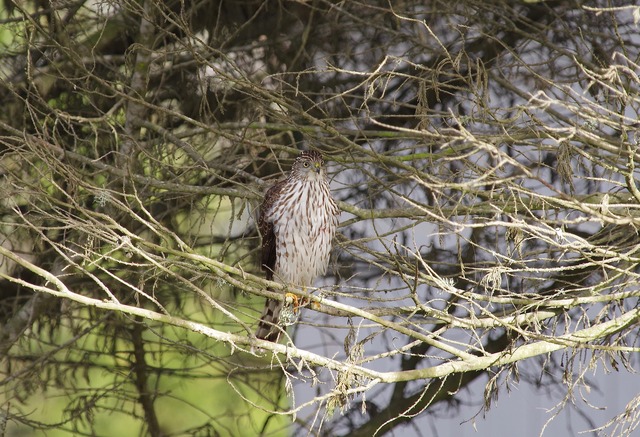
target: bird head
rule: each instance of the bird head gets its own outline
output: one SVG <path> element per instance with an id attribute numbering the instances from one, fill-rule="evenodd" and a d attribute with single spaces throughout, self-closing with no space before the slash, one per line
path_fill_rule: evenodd
<path id="1" fill-rule="evenodd" d="M 324 166 L 324 161 L 321 154 L 319 152 L 311 150 L 312 151 L 305 151 L 301 152 L 294 162 L 292 169 L 292 175 L 296 177 L 308 180 L 320 180 L 324 178 L 326 174 Z"/>

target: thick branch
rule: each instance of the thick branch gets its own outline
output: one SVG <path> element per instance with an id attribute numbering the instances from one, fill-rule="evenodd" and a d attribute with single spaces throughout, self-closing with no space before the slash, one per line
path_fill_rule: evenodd
<path id="1" fill-rule="evenodd" d="M 47 271 L 32 264 L 0 246 L 0 254 L 14 261 L 50 282 L 55 287 L 40 286 L 0 273 L 0 277 L 33 290 L 72 300 L 88 306 L 129 314 L 188 329 L 229 344 L 233 349 L 241 345 L 249 348 L 257 346 L 263 349 L 278 353 L 290 358 L 298 358 L 307 362 L 333 370 L 350 372 L 356 375 L 385 383 L 443 377 L 453 374 L 485 369 L 489 367 L 503 365 L 567 348 L 590 348 L 589 343 L 619 332 L 640 321 L 640 308 L 628 311 L 613 319 L 594 326 L 561 336 L 550 338 L 521 346 L 514 350 L 503 353 L 491 353 L 478 357 L 474 356 L 463 359 L 455 360 L 427 368 L 395 372 L 381 372 L 327 358 L 295 347 L 222 332 L 201 324 L 137 307 L 87 297 L 73 292 L 58 278 Z M 630 347 L 629 351 L 640 351 L 640 349 Z"/>

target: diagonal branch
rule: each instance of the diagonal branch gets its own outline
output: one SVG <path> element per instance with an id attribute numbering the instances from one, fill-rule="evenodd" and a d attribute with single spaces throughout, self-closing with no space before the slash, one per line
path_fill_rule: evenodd
<path id="1" fill-rule="evenodd" d="M 184 328 L 229 344 L 233 349 L 246 345 L 245 351 L 257 346 L 264 350 L 294 358 L 333 370 L 345 372 L 386 383 L 444 377 L 449 375 L 486 369 L 492 366 L 499 366 L 550 353 L 558 350 L 570 348 L 591 348 L 590 343 L 622 331 L 640 321 L 640 308 L 630 310 L 606 322 L 554 338 L 549 338 L 521 346 L 512 351 L 491 353 L 481 356 L 471 356 L 426 368 L 393 372 L 380 372 L 357 365 L 345 363 L 297 348 L 293 345 L 275 344 L 271 342 L 224 332 L 212 328 L 195 322 L 133 306 L 91 298 L 71 291 L 58 277 L 20 257 L 0 246 L 0 254 L 12 260 L 48 281 L 54 288 L 36 285 L 0 272 L 0 277 L 33 290 L 72 300 L 85 305 L 112 311 L 124 313 Z M 639 347 L 626 347 L 627 352 L 640 352 Z"/>

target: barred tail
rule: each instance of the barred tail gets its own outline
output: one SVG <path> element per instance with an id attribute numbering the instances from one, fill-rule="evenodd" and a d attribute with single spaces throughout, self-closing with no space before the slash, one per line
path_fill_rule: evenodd
<path id="1" fill-rule="evenodd" d="M 283 329 L 277 325 L 283 305 L 281 301 L 269 299 L 265 302 L 265 306 L 255 335 L 259 339 L 275 342 L 278 342 Z"/>

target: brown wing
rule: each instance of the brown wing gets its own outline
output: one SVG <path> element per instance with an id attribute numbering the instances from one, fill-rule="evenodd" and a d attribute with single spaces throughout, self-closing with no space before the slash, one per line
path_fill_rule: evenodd
<path id="1" fill-rule="evenodd" d="M 260 208 L 260 213 L 258 223 L 259 230 L 262 238 L 262 268 L 266 273 L 266 279 L 272 280 L 276 261 L 276 246 L 277 242 L 273 227 L 273 223 L 266 219 L 266 214 L 277 200 L 286 184 L 286 179 L 277 183 L 266 192 L 263 202 Z"/>

